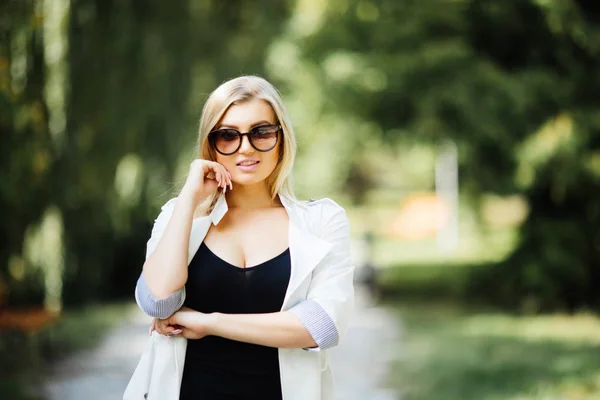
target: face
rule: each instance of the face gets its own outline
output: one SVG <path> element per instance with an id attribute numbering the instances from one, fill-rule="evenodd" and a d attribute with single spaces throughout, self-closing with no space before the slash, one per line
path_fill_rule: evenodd
<path id="1" fill-rule="evenodd" d="M 243 185 L 254 185 L 265 181 L 278 165 L 279 149 L 282 138 L 282 132 L 277 132 L 277 144 L 269 151 L 260 151 L 252 146 L 247 135 L 241 137 L 241 145 L 238 151 L 230 155 L 223 155 L 216 151 L 216 161 L 224 166 L 232 174 L 232 182 Z M 274 125 L 278 123 L 274 111 L 266 101 L 257 98 L 237 104 L 231 105 L 217 125 L 214 130 L 234 129 L 241 133 L 249 132 L 254 128 L 264 126 Z M 255 134 L 253 142 L 257 148 L 262 149 L 270 147 L 263 144 L 269 139 L 259 139 Z M 231 135 L 225 135 L 226 138 L 235 137 Z M 233 145 L 231 152 L 238 146 Z M 262 129 L 268 132 L 268 127 Z"/>

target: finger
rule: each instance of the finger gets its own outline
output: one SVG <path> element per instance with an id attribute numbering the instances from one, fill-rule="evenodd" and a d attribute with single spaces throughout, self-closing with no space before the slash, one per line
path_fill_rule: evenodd
<path id="1" fill-rule="evenodd" d="M 228 179 L 226 175 L 223 172 L 223 182 L 222 180 L 223 193 L 226 193 L 226 190 L 228 185 L 227 180 Z"/>
<path id="2" fill-rule="evenodd" d="M 215 169 L 214 171 L 215 175 L 215 179 L 217 182 L 218 183 L 218 187 L 221 187 L 222 185 L 222 180 L 223 178 L 221 173 L 219 169 Z"/>
<path id="3" fill-rule="evenodd" d="M 159 320 L 156 325 L 156 329 L 160 334 L 164 335 L 168 335 L 174 328 L 170 326 L 166 320 Z"/>
<path id="4" fill-rule="evenodd" d="M 227 170 L 225 168 L 225 171 L 227 175 L 228 179 L 228 183 L 230 187 L 230 190 L 232 190 L 232 178 L 231 173 Z"/>
<path id="5" fill-rule="evenodd" d="M 213 162 L 213 170 L 217 179 L 218 184 L 218 188 L 223 188 L 225 193 L 225 188 L 227 184 L 227 180 L 228 178 L 226 169 L 220 164 L 216 162 Z"/>
<path id="6" fill-rule="evenodd" d="M 174 329 L 168 330 L 169 329 L 165 330 L 161 330 L 159 333 L 164 336 L 170 336 L 173 330 Z"/>
<path id="7" fill-rule="evenodd" d="M 206 176 L 210 176 L 214 177 L 210 179 L 215 179 L 217 175 L 217 167 L 214 162 L 206 162 L 204 166 L 204 175 Z"/>
<path id="8" fill-rule="evenodd" d="M 227 186 L 230 186 L 231 184 L 231 177 L 229 173 L 224 166 L 223 168 L 222 166 L 222 172 L 224 179 L 223 183 L 224 185 L 224 190 L 226 190 Z"/>
<path id="9" fill-rule="evenodd" d="M 222 165 L 214 161 L 210 163 L 210 169 L 216 173 L 219 172 L 221 166 Z"/>
<path id="10" fill-rule="evenodd" d="M 224 167 L 223 166 L 222 172 L 223 170 L 223 174 L 226 180 L 229 181 L 231 178 L 231 176 L 228 170 Z"/>
<path id="11" fill-rule="evenodd" d="M 162 335 L 165 335 L 165 332 L 163 328 L 160 324 L 157 324 L 155 329 L 156 331 L 157 332 Z"/>

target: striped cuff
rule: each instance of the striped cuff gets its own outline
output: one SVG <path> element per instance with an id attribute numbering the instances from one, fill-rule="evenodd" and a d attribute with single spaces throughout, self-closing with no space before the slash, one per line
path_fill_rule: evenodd
<path id="1" fill-rule="evenodd" d="M 155 318 L 164 319 L 169 317 L 182 307 L 185 300 L 185 287 L 163 299 L 157 299 L 151 292 L 142 274 L 138 280 L 135 293 L 136 302 L 143 311 L 150 316 Z"/>
<path id="2" fill-rule="evenodd" d="M 318 346 L 318 349 L 305 349 L 310 350 L 326 349 L 333 347 L 338 344 L 339 338 L 338 332 L 336 326 L 331 318 L 318 302 L 311 299 L 302 302 L 288 310 L 298 317 Z"/>

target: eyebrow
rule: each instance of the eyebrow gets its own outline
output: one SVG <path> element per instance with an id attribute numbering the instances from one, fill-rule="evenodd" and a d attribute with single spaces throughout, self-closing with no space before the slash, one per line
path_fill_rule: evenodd
<path id="1" fill-rule="evenodd" d="M 220 125 L 216 125 L 218 126 L 214 129 L 229 128 L 234 129 L 238 129 L 239 127 L 233 125 L 221 124 Z M 251 129 L 257 126 L 265 124 L 274 124 L 266 120 L 261 120 L 251 125 Z"/>

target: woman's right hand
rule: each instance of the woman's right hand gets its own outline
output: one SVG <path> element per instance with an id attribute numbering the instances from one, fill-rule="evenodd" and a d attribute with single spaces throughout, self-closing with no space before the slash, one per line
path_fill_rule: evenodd
<path id="1" fill-rule="evenodd" d="M 231 176 L 224 166 L 216 162 L 202 159 L 196 159 L 191 163 L 189 173 L 183 188 L 183 192 L 187 192 L 193 197 L 195 204 L 199 204 L 221 187 L 225 194 L 228 185 L 232 190 L 232 185 Z"/>

